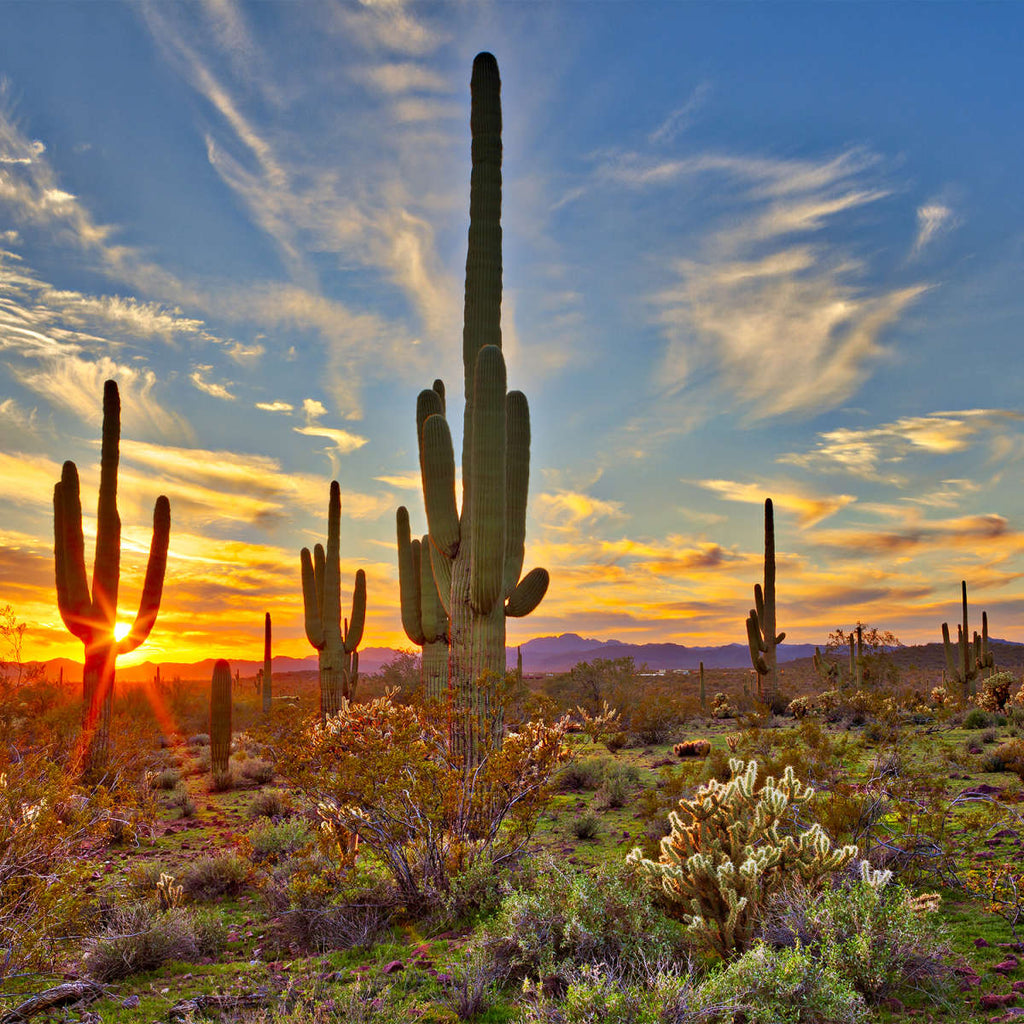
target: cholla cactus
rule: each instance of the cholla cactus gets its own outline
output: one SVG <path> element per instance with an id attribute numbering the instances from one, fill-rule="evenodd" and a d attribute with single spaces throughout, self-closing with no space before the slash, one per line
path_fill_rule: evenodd
<path id="1" fill-rule="evenodd" d="M 793 699 L 789 704 L 787 710 L 794 718 L 802 719 L 814 712 L 814 704 L 813 699 L 805 696 L 800 696 Z"/>
<path id="2" fill-rule="evenodd" d="M 646 859 L 638 847 L 626 858 L 662 888 L 672 902 L 681 906 L 680 913 L 690 932 L 725 958 L 748 948 L 766 897 L 790 876 L 810 880 L 843 868 L 857 853 L 856 845 L 833 849 L 830 840 L 818 823 L 795 836 L 780 834 L 779 827 L 792 808 L 808 803 L 815 791 L 801 784 L 789 765 L 780 781 L 770 776 L 757 788 L 758 762 L 730 759 L 731 779 L 727 784 L 712 780 L 699 788 L 693 798 L 683 798 L 669 817 L 671 833 L 662 840 L 659 862 Z"/>
<path id="3" fill-rule="evenodd" d="M 176 884 L 174 876 L 162 872 L 155 888 L 155 896 L 160 909 L 165 911 L 181 906 L 184 901 L 184 889 L 182 884 Z"/>

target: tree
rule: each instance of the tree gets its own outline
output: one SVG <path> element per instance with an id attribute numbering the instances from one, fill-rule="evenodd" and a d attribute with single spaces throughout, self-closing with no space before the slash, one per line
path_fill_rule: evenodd
<path id="1" fill-rule="evenodd" d="M 24 637 L 28 627 L 26 621 L 18 622 L 17 616 L 12 606 L 8 603 L 0 611 L 0 692 L 5 692 L 35 682 L 42 677 L 44 670 L 41 665 L 25 665 L 23 658 Z"/>
<path id="2" fill-rule="evenodd" d="M 893 648 L 903 646 L 898 637 L 891 631 L 868 625 L 858 620 L 854 627 L 848 632 L 839 627 L 829 633 L 827 644 L 829 650 L 851 649 L 851 674 L 857 678 L 858 682 L 875 683 L 885 682 L 894 685 L 899 682 L 899 670 L 890 653 Z"/>

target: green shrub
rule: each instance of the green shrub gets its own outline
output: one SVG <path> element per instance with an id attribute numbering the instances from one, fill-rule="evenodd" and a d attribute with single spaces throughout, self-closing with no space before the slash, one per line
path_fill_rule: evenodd
<path id="1" fill-rule="evenodd" d="M 172 960 L 194 961 L 204 957 L 218 956 L 226 941 L 226 929 L 212 914 L 199 914 L 181 907 L 160 912 L 145 904 L 136 904 L 115 911 L 113 918 L 102 935 L 87 940 L 84 964 L 87 973 L 96 980 L 106 982 L 121 980 L 139 972 L 153 970 Z"/>
<path id="2" fill-rule="evenodd" d="M 605 762 L 598 758 L 588 758 L 570 763 L 559 770 L 555 777 L 555 787 L 561 792 L 587 790 L 596 790 L 603 780 L 605 773 Z"/>
<path id="3" fill-rule="evenodd" d="M 224 853 L 216 856 L 201 858 L 190 867 L 181 880 L 186 893 L 190 898 L 199 900 L 208 899 L 223 895 L 235 895 L 248 883 L 250 876 L 250 866 L 234 853 Z"/>
<path id="4" fill-rule="evenodd" d="M 748 1024 L 854 1024 L 870 1019 L 862 997 L 842 978 L 800 946 L 777 950 L 763 943 L 757 943 L 740 957 L 709 978 L 698 990 L 695 1004 L 706 1013 L 705 1020 L 726 1024 L 741 1020 Z M 737 1006 L 742 1010 L 738 1016 L 734 1010 Z"/>
<path id="5" fill-rule="evenodd" d="M 1002 772 L 1011 771 L 1020 774 L 1024 773 L 1024 740 L 1018 739 L 1013 739 L 1002 743 L 993 750 L 987 752 L 981 760 L 981 770 L 985 772 Z"/>
<path id="6" fill-rule="evenodd" d="M 138 897 L 144 897 L 151 896 L 155 891 L 158 883 L 163 872 L 163 868 L 155 862 L 134 863 L 127 871 L 126 880 L 129 892 Z"/>
<path id="7" fill-rule="evenodd" d="M 255 864 L 276 864 L 291 856 L 310 843 L 315 834 L 303 819 L 293 818 L 274 823 L 270 821 L 262 821 L 253 826 L 244 836 L 244 851 Z"/>
<path id="8" fill-rule="evenodd" d="M 596 839 L 601 830 L 600 820 L 593 811 L 588 810 L 575 818 L 570 825 L 571 832 L 577 840 L 588 841 Z"/>
<path id="9" fill-rule="evenodd" d="M 980 708 L 972 708 L 966 715 L 963 722 L 963 728 L 970 730 L 978 730 L 988 728 L 993 725 L 993 716 Z"/>
<path id="10" fill-rule="evenodd" d="M 247 813 L 250 818 L 283 818 L 291 815 L 294 810 L 290 797 L 285 791 L 277 789 L 265 789 L 255 794 L 248 806 Z"/>
<path id="11" fill-rule="evenodd" d="M 240 775 L 246 781 L 258 785 L 262 785 L 273 780 L 275 772 L 273 764 L 260 758 L 253 757 L 244 759 L 240 769 Z"/>
<path id="12" fill-rule="evenodd" d="M 628 866 L 603 864 L 585 875 L 549 865 L 528 889 L 518 889 L 505 898 L 494 920 L 486 926 L 483 941 L 495 965 L 496 974 L 516 979 L 540 977 L 558 970 L 601 962 L 619 973 L 632 974 L 641 964 L 676 959 L 682 949 L 682 928 L 667 919 L 655 906 L 651 895 Z"/>
<path id="13" fill-rule="evenodd" d="M 181 776 L 179 772 L 172 768 L 166 768 L 161 771 L 152 777 L 150 785 L 152 789 L 159 790 L 172 790 L 176 788 L 180 781 Z"/>
<path id="14" fill-rule="evenodd" d="M 177 809 L 182 818 L 191 818 L 197 813 L 197 806 L 194 800 L 189 793 L 184 787 L 180 787 L 172 792 L 168 798 L 168 807 L 172 809 Z"/>

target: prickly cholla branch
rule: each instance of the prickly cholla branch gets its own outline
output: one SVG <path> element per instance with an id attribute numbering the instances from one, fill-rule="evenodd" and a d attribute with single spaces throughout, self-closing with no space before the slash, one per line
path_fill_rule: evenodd
<path id="1" fill-rule="evenodd" d="M 626 858 L 662 888 L 671 901 L 677 904 L 690 931 L 725 958 L 749 946 L 765 900 L 789 876 L 810 880 L 844 867 L 857 853 L 855 845 L 835 849 L 818 823 L 798 835 L 781 835 L 779 827 L 792 808 L 808 803 L 815 791 L 801 784 L 790 765 L 781 779 L 768 777 L 759 789 L 757 785 L 758 762 L 730 759 L 731 779 L 727 784 L 712 780 L 698 789 L 694 797 L 679 800 L 679 809 L 669 814 L 671 833 L 661 841 L 661 855 L 657 862 L 645 858 L 638 847 Z"/>
<path id="2" fill-rule="evenodd" d="M 127 635 L 117 641 L 115 634 L 120 576 L 120 545 L 121 525 L 117 507 L 117 476 L 119 460 L 120 400 L 116 382 L 111 380 L 104 383 L 100 486 L 96 528 L 97 532 L 91 594 L 86 577 L 79 477 L 75 462 L 66 461 L 53 493 L 56 590 L 60 614 L 68 630 L 86 646 L 83 670 L 83 732 L 86 775 L 101 775 L 108 754 L 111 708 L 116 658 L 139 647 L 147 638 L 158 615 L 165 573 L 170 529 L 170 506 L 166 496 L 158 497 L 154 508 L 153 531 L 147 568 L 138 614 Z"/>

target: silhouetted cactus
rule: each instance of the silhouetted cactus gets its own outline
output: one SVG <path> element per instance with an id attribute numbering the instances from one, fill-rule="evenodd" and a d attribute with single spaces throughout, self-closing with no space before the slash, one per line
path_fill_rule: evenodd
<path id="1" fill-rule="evenodd" d="M 342 697 L 351 700 L 354 696 L 358 675 L 358 646 L 362 639 L 366 608 L 366 587 L 365 572 L 361 569 L 356 571 L 351 616 L 342 623 L 340 607 L 340 487 L 336 480 L 331 482 L 329 502 L 327 549 L 317 544 L 312 555 L 307 547 L 302 549 L 300 555 L 305 616 L 305 629 L 308 640 L 318 652 L 320 687 L 321 720 L 337 712 Z"/>
<path id="2" fill-rule="evenodd" d="M 505 677 L 505 616 L 526 616 L 541 602 L 549 582 L 547 570 L 538 568 L 519 579 L 523 563 L 529 467 L 530 432 L 528 402 L 522 392 L 507 392 L 500 323 L 502 284 L 501 224 L 501 111 L 498 66 L 492 54 L 480 53 L 474 61 L 471 88 L 472 165 L 463 342 L 465 402 L 462 466 L 463 494 L 461 513 L 456 505 L 454 448 L 444 410 L 443 386 L 439 382 L 418 396 L 417 423 L 422 479 L 429 528 L 430 560 L 440 600 L 449 617 L 450 653 L 449 677 L 454 705 L 453 744 L 469 765 L 502 739 L 501 709 L 492 704 L 493 686 Z"/>
<path id="3" fill-rule="evenodd" d="M 776 647 L 785 639 L 785 632 L 776 634 L 776 616 L 775 583 L 776 572 L 773 504 L 770 498 L 765 500 L 764 511 L 765 552 L 764 557 L 764 586 L 755 583 L 755 608 L 750 610 L 746 624 L 749 648 L 752 664 L 758 675 L 759 700 L 771 707 L 776 703 L 778 691 Z"/>
<path id="4" fill-rule="evenodd" d="M 704 663 L 700 660 L 699 665 L 699 699 L 701 711 L 706 713 L 707 707 L 706 696 Z"/>
<path id="5" fill-rule="evenodd" d="M 262 695 L 262 709 L 265 714 L 271 710 L 272 696 L 272 666 L 271 643 L 271 617 L 268 611 L 265 616 L 264 662 L 261 681 Z"/>
<path id="6" fill-rule="evenodd" d="M 429 538 L 411 539 L 408 511 L 404 506 L 397 510 L 397 539 L 402 623 L 409 640 L 421 647 L 421 680 L 427 699 L 446 700 L 448 695 L 448 618 L 440 599 L 429 560 Z"/>
<path id="7" fill-rule="evenodd" d="M 968 628 L 967 591 L 966 581 L 962 581 L 962 624 L 958 624 L 958 635 L 956 657 L 951 647 L 948 623 L 943 622 L 941 628 L 949 681 L 958 685 L 961 692 L 961 697 L 965 702 L 976 689 L 973 685 L 978 673 L 978 666 L 976 662 Z"/>
<path id="8" fill-rule="evenodd" d="M 102 773 L 108 756 L 110 722 L 116 658 L 139 647 L 147 639 L 158 614 L 166 566 L 170 526 L 170 507 L 167 497 L 159 496 L 154 507 L 153 531 L 146 574 L 138 613 L 128 634 L 118 641 L 115 634 L 120 576 L 120 545 L 121 525 L 117 507 L 117 481 L 120 429 L 120 400 L 116 382 L 109 380 L 104 383 L 100 484 L 96 529 L 97 533 L 91 595 L 86 578 L 79 478 L 75 462 L 65 461 L 60 482 L 54 487 L 55 576 L 59 611 L 67 629 L 85 645 L 83 673 L 83 734 L 85 774 L 95 776 Z"/>
<path id="9" fill-rule="evenodd" d="M 232 737 L 232 678 L 229 663 L 222 659 L 216 662 L 213 672 L 210 695 L 210 722 L 209 726 L 211 773 L 224 775 L 228 772 Z"/>

